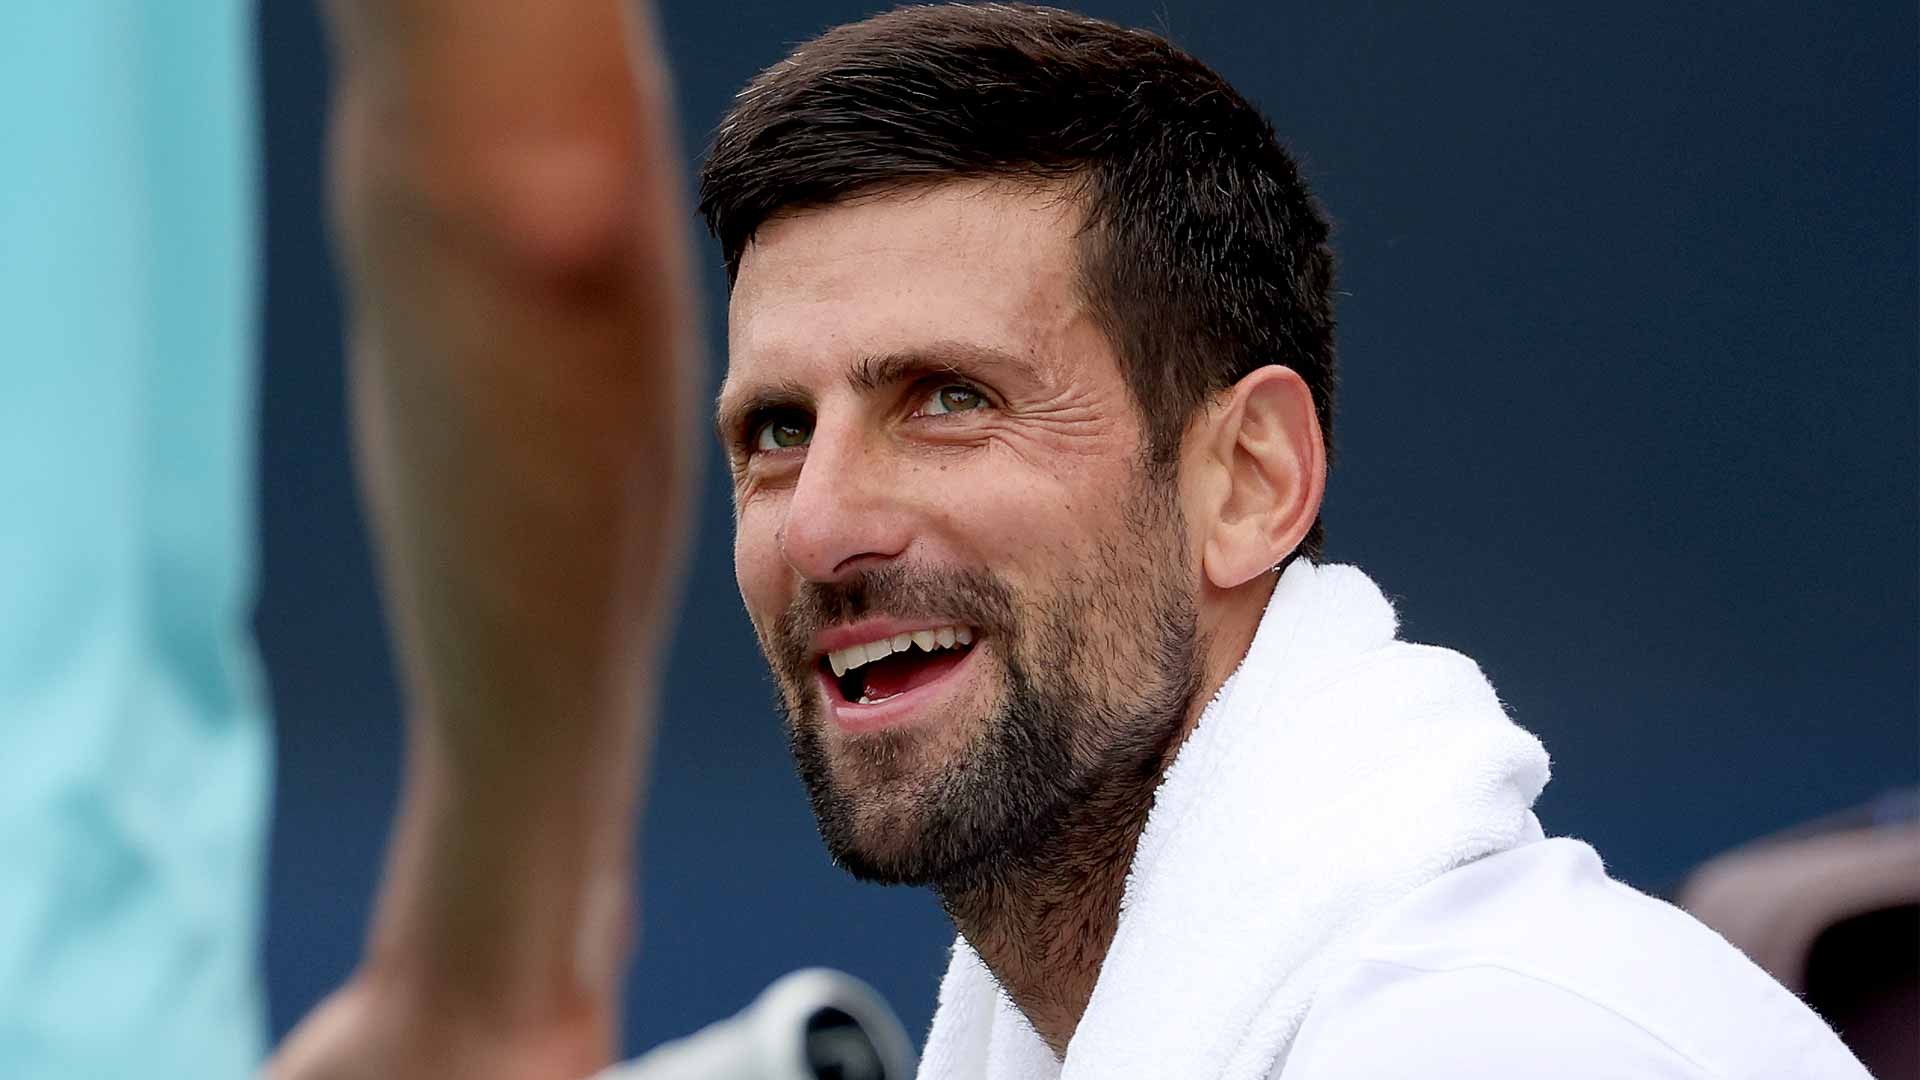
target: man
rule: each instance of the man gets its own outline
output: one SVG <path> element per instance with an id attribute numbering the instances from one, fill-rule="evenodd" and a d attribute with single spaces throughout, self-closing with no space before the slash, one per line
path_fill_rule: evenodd
<path id="1" fill-rule="evenodd" d="M 1545 752 L 1505 715 L 1478 668 L 1454 653 L 1395 642 L 1393 614 L 1376 587 L 1352 568 L 1315 565 L 1334 390 L 1328 227 L 1266 121 L 1215 74 L 1156 36 L 1049 9 L 990 5 L 905 8 L 829 32 L 754 79 L 718 130 L 700 194 L 732 279 L 728 369 L 716 420 L 733 469 L 738 587 L 776 678 L 796 758 L 830 852 L 861 878 L 931 886 L 960 930 L 921 1070 L 931 1077 L 1864 1076 L 1822 1022 L 1708 930 L 1607 878 L 1589 847 L 1543 836 L 1530 808 L 1546 779 Z"/>

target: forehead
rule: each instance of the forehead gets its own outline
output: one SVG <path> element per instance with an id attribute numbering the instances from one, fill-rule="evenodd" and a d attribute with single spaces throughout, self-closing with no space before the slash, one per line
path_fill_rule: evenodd
<path id="1" fill-rule="evenodd" d="M 859 358 L 918 352 L 934 345 L 963 345 L 1057 364 L 1092 325 L 1077 283 L 1078 204 L 1058 190 L 989 182 L 951 182 L 780 215 L 764 224 L 743 256 L 729 306 L 728 392 L 748 384 L 825 376 Z"/>

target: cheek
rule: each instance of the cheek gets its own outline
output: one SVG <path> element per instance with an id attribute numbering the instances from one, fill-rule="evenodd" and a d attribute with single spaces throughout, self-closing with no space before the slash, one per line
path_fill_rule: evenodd
<path id="1" fill-rule="evenodd" d="M 987 470 L 976 484 L 948 488 L 968 493 L 947 510 L 952 527 L 968 536 L 975 551 L 990 567 L 1015 568 L 1030 567 L 1040 585 L 1062 572 L 1061 561 L 1089 557 L 1112 530 L 1122 527 L 1126 472 L 1103 463 L 1054 460 L 1055 471 L 1039 475 L 1000 464 Z"/>
<path id="2" fill-rule="evenodd" d="M 749 509 L 741 514 L 735 525 L 734 556 L 736 583 L 745 606 L 756 627 L 762 627 L 765 619 L 781 610 L 787 602 L 784 592 L 788 578 L 785 561 L 781 556 L 777 528 L 771 515 Z"/>

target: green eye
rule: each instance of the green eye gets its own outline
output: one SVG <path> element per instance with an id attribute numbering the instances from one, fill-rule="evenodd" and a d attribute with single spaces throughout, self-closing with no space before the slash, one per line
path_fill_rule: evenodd
<path id="1" fill-rule="evenodd" d="M 951 413 L 968 411 L 982 407 L 985 403 L 984 397 L 980 392 L 963 385 L 949 385 L 939 389 L 929 399 L 924 411 L 929 415 L 941 415 Z"/>
<path id="2" fill-rule="evenodd" d="M 811 434 L 811 424 L 802 419 L 791 416 L 780 416 L 761 424 L 755 436 L 753 448 L 757 451 L 768 451 L 794 448 L 804 446 L 809 442 Z"/>

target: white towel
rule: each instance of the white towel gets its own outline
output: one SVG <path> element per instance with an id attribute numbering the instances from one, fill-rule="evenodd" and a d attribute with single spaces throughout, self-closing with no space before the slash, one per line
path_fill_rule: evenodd
<path id="1" fill-rule="evenodd" d="M 956 941 L 919 1074 L 924 1080 L 1102 1080 L 1138 1076 L 1258 1080 L 1277 1075 L 1317 989 L 1346 956 L 1357 932 L 1391 903 L 1460 864 L 1541 838 L 1531 807 L 1548 778 L 1547 754 L 1535 738 L 1512 723 L 1477 665 L 1454 651 L 1397 642 L 1395 613 L 1375 584 L 1356 568 L 1296 562 L 1281 577 L 1246 658 L 1207 708 L 1163 780 L 1135 855 L 1113 944 L 1062 1069 L 963 938 Z"/>

